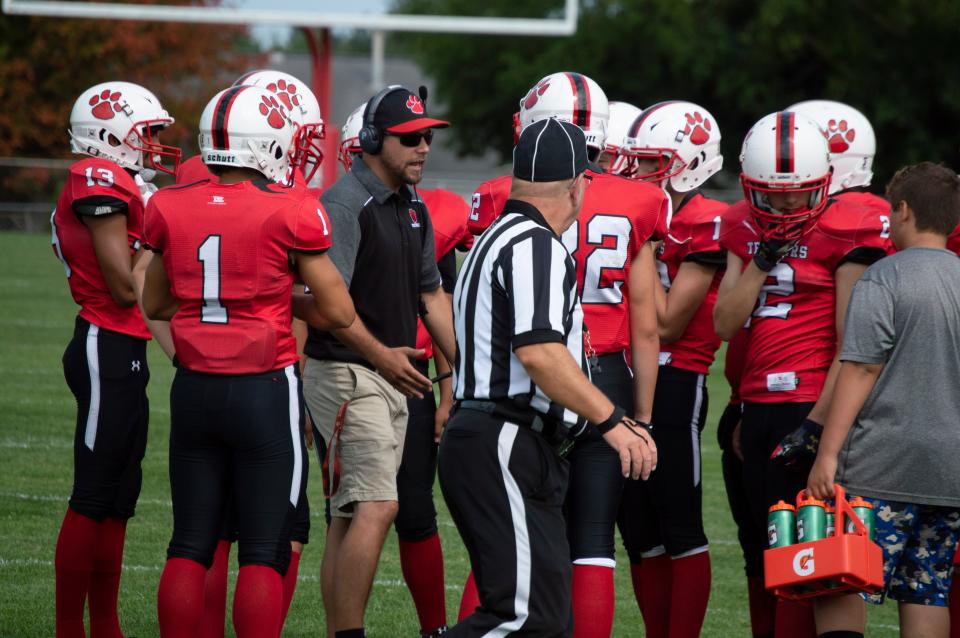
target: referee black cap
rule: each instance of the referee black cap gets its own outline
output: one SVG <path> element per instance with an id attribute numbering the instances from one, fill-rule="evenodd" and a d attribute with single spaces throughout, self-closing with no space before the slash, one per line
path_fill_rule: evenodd
<path id="1" fill-rule="evenodd" d="M 513 175 L 518 179 L 531 182 L 550 182 L 568 180 L 577 176 L 588 167 L 587 151 L 584 133 L 579 127 L 571 123 L 552 118 L 548 118 L 529 125 L 523 130 L 514 151 L 514 162 Z"/>

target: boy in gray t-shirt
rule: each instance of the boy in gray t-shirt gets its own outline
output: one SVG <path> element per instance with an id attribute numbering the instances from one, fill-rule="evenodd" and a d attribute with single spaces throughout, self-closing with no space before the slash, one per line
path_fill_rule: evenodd
<path id="1" fill-rule="evenodd" d="M 901 169 L 887 186 L 892 240 L 900 252 L 870 266 L 855 286 L 850 300 L 840 358 L 842 365 L 816 460 L 808 480 L 808 492 L 818 498 L 832 498 L 834 480 L 874 504 L 877 543 L 883 548 L 885 590 L 866 599 L 879 604 L 886 594 L 900 603 L 901 636 L 948 637 L 950 618 L 947 607 L 953 561 L 960 531 L 960 316 L 960 258 L 945 249 L 947 237 L 960 222 L 960 181 L 952 170 L 927 162 Z M 815 605 L 818 636 L 834 638 L 863 637 L 866 613 L 859 596 L 850 595 L 819 599 Z"/>

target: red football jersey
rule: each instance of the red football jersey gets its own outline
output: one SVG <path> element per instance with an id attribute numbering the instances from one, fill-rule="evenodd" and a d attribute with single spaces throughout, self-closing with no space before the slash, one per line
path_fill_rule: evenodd
<path id="1" fill-rule="evenodd" d="M 321 204 L 302 189 L 244 182 L 226 185 L 207 182 L 158 191 L 150 201 L 146 214 L 147 245 L 161 253 L 179 308 L 170 325 L 179 361 L 190 370 L 222 374 L 251 374 L 280 368 L 298 362 L 295 340 L 291 332 L 291 292 L 295 277 L 289 266 L 289 251 L 320 252 L 331 247 L 330 225 Z"/>
<path id="2" fill-rule="evenodd" d="M 216 176 L 211 173 L 206 165 L 204 164 L 200 155 L 195 155 L 180 163 L 175 178 L 176 184 L 180 185 L 193 183 L 205 180 L 218 181 Z"/>
<path id="3" fill-rule="evenodd" d="M 480 185 L 472 197 L 471 208 L 468 221 L 468 230 L 473 235 L 478 236 L 490 226 L 502 212 L 510 192 L 512 180 L 512 175 L 505 175 L 487 181 Z"/>
<path id="4" fill-rule="evenodd" d="M 55 209 L 51 218 L 53 250 L 64 266 L 73 299 L 81 307 L 79 315 L 91 323 L 105 329 L 148 340 L 150 335 L 137 304 L 127 308 L 119 307 L 113 299 L 95 254 L 90 231 L 74 210 L 74 202 L 88 198 L 108 197 L 126 203 L 128 244 L 132 255 L 139 250 L 143 234 L 144 207 L 139 188 L 129 173 L 116 163 L 100 158 L 87 158 L 72 165 Z"/>
<path id="5" fill-rule="evenodd" d="M 699 254 L 712 253 L 715 260 L 725 259 L 725 254 L 719 243 L 722 215 L 729 206 L 725 203 L 709 199 L 698 193 L 681 204 L 672 216 L 669 232 L 661 245 L 658 255 L 657 266 L 664 288 L 669 290 L 683 262 L 693 259 Z M 720 267 L 701 305 L 691 319 L 681 337 L 672 342 L 661 344 L 660 364 L 706 374 L 722 341 L 716 335 L 713 323 L 713 309 L 716 302 L 717 292 L 723 272 Z"/>
<path id="6" fill-rule="evenodd" d="M 467 227 L 470 210 L 463 198 L 452 191 L 437 189 L 419 189 L 418 193 L 428 210 L 433 227 L 435 244 L 435 255 L 438 262 L 459 245 L 469 250 L 473 242 L 473 236 Z M 428 359 L 433 356 L 433 347 L 432 340 L 422 321 L 418 320 L 416 347 L 426 351 L 421 359 Z"/>
<path id="7" fill-rule="evenodd" d="M 959 225 L 948 238 L 947 243 L 947 248 L 960 256 L 960 225 Z"/>
<path id="8" fill-rule="evenodd" d="M 589 332 L 589 346 L 584 345 L 599 354 L 619 352 L 628 348 L 630 343 L 628 274 L 632 261 L 644 243 L 652 239 L 662 239 L 666 236 L 670 201 L 664 192 L 651 184 L 602 173 L 587 172 L 590 179 L 587 183 L 582 207 L 577 220 L 562 236 L 563 243 L 576 262 L 578 283 L 585 324 Z"/>
<path id="9" fill-rule="evenodd" d="M 731 388 L 730 404 L 737 404 L 741 403 L 740 388 L 746 355 L 747 346 L 749 338 L 749 330 L 743 329 L 738 332 L 728 343 L 726 352 L 724 374 Z"/>
<path id="10" fill-rule="evenodd" d="M 864 207 L 874 211 L 878 215 L 884 215 L 889 228 L 889 223 L 890 203 L 884 198 L 869 192 L 858 190 L 845 190 L 830 196 L 845 203 Z"/>
<path id="11" fill-rule="evenodd" d="M 876 211 L 832 199 L 818 223 L 769 274 L 748 324 L 750 333 L 740 391 L 743 400 L 751 402 L 815 402 L 818 398 L 836 350 L 835 300 L 835 273 L 847 256 L 859 249 L 875 249 L 887 253 L 892 251 L 888 226 Z M 738 256 L 747 268 L 759 245 L 759 232 L 744 201 L 730 207 L 724 215 L 720 245 Z"/>

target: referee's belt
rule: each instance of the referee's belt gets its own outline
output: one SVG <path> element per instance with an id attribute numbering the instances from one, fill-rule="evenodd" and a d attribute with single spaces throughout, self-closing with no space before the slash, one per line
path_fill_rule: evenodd
<path id="1" fill-rule="evenodd" d="M 523 408 L 507 401 L 471 400 L 464 399 L 457 402 L 457 408 L 483 412 L 541 434 L 551 446 L 562 452 L 564 447 L 574 441 L 569 435 L 568 428 L 556 420 L 548 417 L 530 408 Z"/>

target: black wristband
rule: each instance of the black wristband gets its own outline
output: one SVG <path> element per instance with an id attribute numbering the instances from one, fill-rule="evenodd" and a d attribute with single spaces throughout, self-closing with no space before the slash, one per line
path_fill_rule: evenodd
<path id="1" fill-rule="evenodd" d="M 763 253 L 767 252 L 761 249 L 754 254 L 753 261 L 762 272 L 770 272 L 779 262 L 770 260 L 768 255 Z"/>
<path id="2" fill-rule="evenodd" d="M 611 430 L 622 421 L 626 415 L 626 411 L 618 406 L 615 406 L 613 411 L 607 419 L 600 423 L 595 424 L 595 426 L 601 435 L 606 433 Z"/>

